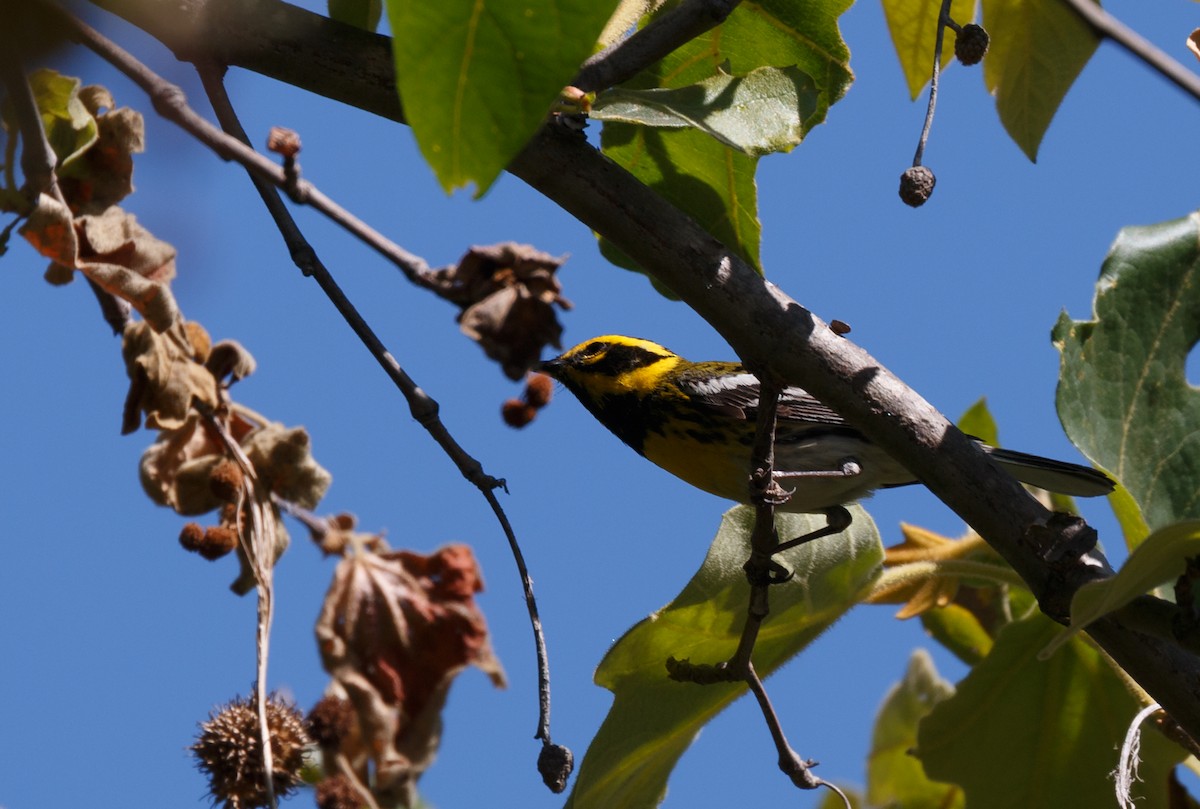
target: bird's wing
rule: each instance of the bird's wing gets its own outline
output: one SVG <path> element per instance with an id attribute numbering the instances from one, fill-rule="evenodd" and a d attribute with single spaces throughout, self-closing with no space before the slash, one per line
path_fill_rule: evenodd
<path id="1" fill-rule="evenodd" d="M 758 379 L 740 366 L 711 363 L 701 365 L 679 382 L 695 403 L 726 417 L 749 421 L 756 418 L 760 392 Z M 845 425 L 845 419 L 799 387 L 788 387 L 781 392 L 777 412 L 780 422 L 802 423 L 839 427 Z"/>

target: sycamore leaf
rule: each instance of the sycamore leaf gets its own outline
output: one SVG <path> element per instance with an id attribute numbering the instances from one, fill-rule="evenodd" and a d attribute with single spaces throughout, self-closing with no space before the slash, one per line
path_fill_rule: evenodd
<path id="1" fill-rule="evenodd" d="M 1055 113 L 1070 87 L 1097 47 L 1099 39 L 1092 29 L 1063 3 L 1025 0 L 981 0 L 983 15 L 991 42 L 984 68 L 985 85 L 996 97 L 997 111 L 1007 132 L 1031 160 L 1036 160 L 1039 145 Z"/>
<path id="2" fill-rule="evenodd" d="M 1114 475 L 1127 488 L 1150 529 L 1158 529 L 1184 519 L 1200 519 L 1200 392 L 1186 381 L 1185 365 L 1189 352 L 1200 338 L 1200 214 L 1150 227 L 1132 227 L 1122 230 L 1103 265 L 1093 301 L 1093 319 L 1079 322 L 1061 314 L 1051 336 L 1062 355 L 1056 405 L 1067 434 L 1086 456 Z M 1123 525 L 1138 526 L 1130 504 L 1122 496 Z"/>
<path id="3" fill-rule="evenodd" d="M 591 108 L 591 118 L 669 128 L 692 127 L 743 153 L 755 157 L 774 152 L 788 152 L 803 139 L 803 122 L 813 115 L 819 94 L 812 78 L 792 68 L 759 68 L 744 76 L 733 76 L 723 71 L 697 84 L 675 89 L 664 88 L 634 89 L 615 88 L 599 95 Z"/>
<path id="4" fill-rule="evenodd" d="M 1098 618 L 1122 607 L 1160 585 L 1176 579 L 1183 574 L 1189 558 L 1200 555 L 1200 520 L 1176 523 L 1156 531 L 1135 549 L 1115 576 L 1083 585 L 1072 598 L 1070 626 L 1042 650 L 1040 658 L 1046 659 L 1072 637 Z"/>
<path id="5" fill-rule="evenodd" d="M 282 424 L 271 423 L 251 433 L 243 443 L 243 447 L 262 485 L 270 492 L 285 500 L 307 509 L 315 508 L 327 490 L 332 480 L 331 475 L 315 461 L 311 454 L 311 440 L 303 427 L 285 428 Z"/>
<path id="6" fill-rule="evenodd" d="M 1059 625 L 1035 613 L 1003 628 L 991 653 L 958 684 L 955 695 L 937 704 L 919 726 L 917 753 L 929 778 L 962 786 L 970 809 L 1027 809 L 1110 806 L 1114 803 L 1111 773 L 1117 763 L 1117 749 L 1140 706 L 1100 652 L 1076 637 L 1046 663 L 1036 660 L 1037 652 L 1056 634 Z M 1165 809 L 1169 806 L 1168 779 L 1171 769 L 1186 753 L 1155 732 L 1143 736 L 1139 782 L 1134 783 L 1139 809 Z"/>
<path id="7" fill-rule="evenodd" d="M 596 682 L 614 692 L 614 703 L 581 764 L 568 806 L 574 809 L 625 806 L 650 807 L 662 799 L 670 771 L 703 726 L 724 707 L 747 691 L 743 683 L 726 683 L 701 686 L 668 680 L 664 663 L 669 657 L 713 664 L 729 658 L 738 644 L 750 590 L 742 566 L 748 557 L 754 510 L 741 505 L 727 512 L 704 563 L 682 592 L 668 605 L 631 629 L 612 647 L 597 670 Z M 771 618 L 763 626 L 755 650 L 755 666 L 763 677 L 800 651 L 856 603 L 878 573 L 882 552 L 876 528 L 864 510 L 854 505 L 852 526 L 834 541 L 808 543 L 785 553 L 782 560 L 796 573 L 792 581 L 771 587 Z M 826 524 L 821 516 L 776 514 L 780 537 L 794 537 Z"/>
<path id="8" fill-rule="evenodd" d="M 942 809 L 961 809 L 964 803 L 962 790 L 957 785 L 934 782 L 927 777 L 919 760 L 910 753 L 916 744 L 918 722 L 932 711 L 933 707 L 954 694 L 954 685 L 940 677 L 928 652 L 919 648 L 912 653 L 904 678 L 892 688 L 885 698 L 876 719 L 867 766 L 867 799 L 871 806 L 935 807 Z"/>
<path id="9" fill-rule="evenodd" d="M 963 432 L 991 446 L 1000 446 L 999 440 L 998 427 L 987 405 L 986 398 L 981 398 L 965 412 L 958 421 L 956 426 Z"/>
<path id="10" fill-rule="evenodd" d="M 415 806 L 415 782 L 433 761 L 440 741 L 441 714 L 452 680 L 470 664 L 481 669 L 498 688 L 505 684 L 504 672 L 492 650 L 485 619 L 474 597 L 483 587 L 481 574 L 469 545 L 446 545 L 429 556 L 408 551 L 378 553 L 365 549 L 352 550 L 338 563 L 315 630 L 323 665 L 352 705 L 357 718 L 355 731 L 341 741 L 338 752 L 384 806 Z"/>
<path id="11" fill-rule="evenodd" d="M 387 0 L 399 94 L 409 123 L 423 155 L 447 193 L 473 182 L 481 197 L 541 124 L 556 99 L 591 51 L 618 0 L 448 0 Z"/>
<path id="12" fill-rule="evenodd" d="M 75 214 L 100 214 L 132 193 L 133 154 L 144 151 L 144 120 L 141 113 L 127 107 L 117 107 L 111 94 L 104 86 L 90 85 L 79 89 L 79 99 L 95 121 L 97 132 L 96 140 L 75 160 L 59 172 L 60 188 Z"/>
<path id="13" fill-rule="evenodd" d="M 97 122 L 79 97 L 80 79 L 64 76 L 50 69 L 39 69 L 30 74 L 28 81 L 41 115 L 43 127 L 50 145 L 56 156 L 59 169 L 66 169 L 95 142 L 98 136 Z M 6 102 L 4 111 L 5 127 L 11 132 L 16 130 L 10 107 Z"/>
<path id="14" fill-rule="evenodd" d="M 930 80 L 941 0 L 883 0 L 882 4 L 890 35 L 902 68 L 911 97 L 915 99 Z M 974 21 L 975 0 L 953 0 L 949 16 L 957 23 L 963 25 Z M 945 68 L 954 57 L 954 32 L 947 29 L 944 36 L 941 67 Z"/>

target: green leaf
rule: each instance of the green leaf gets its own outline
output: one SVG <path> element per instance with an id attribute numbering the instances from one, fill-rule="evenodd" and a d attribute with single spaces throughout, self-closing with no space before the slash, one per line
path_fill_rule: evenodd
<path id="1" fill-rule="evenodd" d="M 920 618 L 923 626 L 930 636 L 967 665 L 975 665 L 986 656 L 993 646 L 993 640 L 976 613 L 957 603 L 952 603 L 945 606 L 929 610 L 921 614 Z"/>
<path id="2" fill-rule="evenodd" d="M 733 150 L 695 129 L 665 130 L 626 124 L 605 124 L 601 140 L 605 154 L 624 167 L 645 184 L 692 216 L 699 224 L 761 272 L 759 249 L 761 226 L 758 219 L 755 174 L 757 159 Z M 608 259 L 619 266 L 637 270 L 637 265 L 602 239 L 601 250 Z"/>
<path id="3" fill-rule="evenodd" d="M 555 99 L 572 78 L 592 48 L 618 0 L 437 0 L 387 0 L 398 89 L 406 116 L 422 152 L 447 192 L 474 182 L 480 197 L 540 126 Z"/>
<path id="4" fill-rule="evenodd" d="M 704 686 L 668 680 L 664 663 L 671 656 L 699 663 L 715 663 L 728 659 L 736 649 L 747 609 L 749 590 L 742 566 L 749 554 L 749 537 L 755 516 L 752 508 L 738 506 L 726 513 L 713 545 L 699 571 L 671 603 L 633 628 L 614 645 L 597 669 L 596 682 L 614 692 L 614 703 L 581 764 L 568 806 L 577 809 L 654 806 L 663 796 L 670 771 L 703 725 L 746 690 L 743 683 L 722 683 Z M 862 508 L 851 507 L 854 522 L 846 533 L 801 546 L 783 554 L 783 561 L 797 573 L 789 583 L 770 587 L 770 618 L 764 623 L 755 648 L 755 667 L 764 677 L 800 651 L 858 601 L 877 574 L 883 555 L 876 527 Z M 781 538 L 796 537 L 825 524 L 823 516 L 776 515 Z"/>
<path id="5" fill-rule="evenodd" d="M 953 695 L 954 686 L 939 676 L 932 660 L 926 650 L 918 649 L 912 653 L 904 678 L 887 694 L 877 717 L 867 762 L 867 798 L 870 805 L 908 807 L 930 806 L 945 809 L 961 809 L 963 802 L 962 790 L 955 785 L 938 783 L 927 779 L 921 762 L 910 753 L 916 744 L 918 722 L 930 713 L 935 705 Z"/>
<path id="6" fill-rule="evenodd" d="M 1184 573 L 1187 558 L 1200 555 L 1200 521 L 1185 521 L 1157 530 L 1135 549 L 1116 575 L 1108 579 L 1086 583 L 1073 596 L 1071 606 L 1071 625 L 1043 649 L 1039 657 L 1045 659 L 1096 619 L 1122 607 L 1163 583 L 1174 580 Z"/>
<path id="7" fill-rule="evenodd" d="M 930 778 L 962 785 L 970 809 L 1028 809 L 1111 806 L 1115 803 L 1110 774 L 1117 764 L 1117 751 L 1129 723 L 1141 707 L 1099 652 L 1077 637 L 1048 662 L 1037 662 L 1036 652 L 1057 633 L 1058 625 L 1038 614 L 1004 627 L 991 654 L 961 681 L 954 696 L 936 705 L 931 714 L 922 721 L 918 733 L 918 754 Z M 1168 774 L 1186 754 L 1155 732 L 1143 736 L 1140 782 L 1134 785 L 1139 809 L 1168 807 Z"/>
<path id="8" fill-rule="evenodd" d="M 789 0 L 770 0 L 740 4 L 720 27 L 690 41 L 628 83 L 621 89 L 680 88 L 703 83 L 721 75 L 745 76 L 762 67 L 788 67 L 811 78 L 817 94 L 813 103 L 805 92 L 798 95 L 801 136 L 824 119 L 828 107 L 843 96 L 852 80 L 848 50 L 838 31 L 837 19 L 849 6 L 852 0 L 816 0 L 799 4 Z M 759 257 L 760 226 L 757 216 L 755 160 L 694 131 L 649 131 L 626 124 L 606 123 L 601 141 L 606 154 L 694 218 L 711 233 L 761 272 Z M 629 269 L 640 269 L 628 257 L 601 239 L 601 252 L 613 263 Z"/>
<path id="9" fill-rule="evenodd" d="M 987 405 L 986 397 L 980 399 L 967 410 L 958 420 L 957 427 L 963 432 L 993 446 L 999 446 L 998 427 Z"/>
<path id="10" fill-rule="evenodd" d="M 382 0 L 328 0 L 328 8 L 329 16 L 333 19 L 372 32 L 377 30 L 382 14 Z"/>
<path id="11" fill-rule="evenodd" d="M 1090 27 L 1062 3 L 1037 0 L 981 0 L 983 15 L 990 37 L 990 45 L 984 68 L 985 85 L 996 97 L 997 109 L 1005 129 L 1031 161 L 1035 161 L 1041 140 L 1066 93 L 1097 47 L 1099 40 Z"/>
<path id="12" fill-rule="evenodd" d="M 941 0 L 883 0 L 882 4 L 892 41 L 906 79 L 911 98 L 915 99 L 930 80 Z M 975 0 L 953 0 L 950 13 L 953 20 L 961 25 L 974 21 Z M 941 65 L 944 69 L 954 56 L 955 33 L 947 28 L 944 37 Z"/>
<path id="13" fill-rule="evenodd" d="M 597 119 L 666 128 L 692 127 L 741 152 L 754 157 L 774 152 L 788 152 L 803 139 L 802 121 L 814 114 L 818 92 L 811 78 L 793 68 L 759 68 L 742 77 L 731 76 L 723 71 L 697 84 L 677 89 L 653 88 L 643 90 L 616 88 L 601 94 L 593 105 L 590 116 Z"/>
<path id="14" fill-rule="evenodd" d="M 79 79 L 62 75 L 50 69 L 40 69 L 29 75 L 29 83 L 38 107 L 47 138 L 57 158 L 57 166 L 61 169 L 67 167 L 91 147 L 98 138 L 98 125 L 79 97 L 81 83 Z M 6 128 L 11 132 L 17 131 L 10 104 L 6 101 L 3 115 Z"/>
<path id="15" fill-rule="evenodd" d="M 1056 404 L 1067 434 L 1086 456 L 1114 475 L 1130 492 L 1150 528 L 1157 529 L 1185 519 L 1200 519 L 1200 392 L 1185 379 L 1185 363 L 1190 350 L 1200 338 L 1200 214 L 1150 227 L 1133 227 L 1122 230 L 1103 265 L 1093 306 L 1094 319 L 1079 322 L 1061 315 L 1051 335 L 1062 356 Z"/>

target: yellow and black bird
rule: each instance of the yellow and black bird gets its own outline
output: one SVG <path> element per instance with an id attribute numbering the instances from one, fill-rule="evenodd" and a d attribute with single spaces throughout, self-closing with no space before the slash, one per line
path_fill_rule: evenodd
<path id="1" fill-rule="evenodd" d="M 540 370 L 564 384 L 599 421 L 636 452 L 695 487 L 733 501 L 748 502 L 749 476 L 759 397 L 759 381 L 740 364 L 729 362 L 690 362 L 652 341 L 610 334 L 589 340 L 542 364 Z M 919 482 L 910 472 L 832 410 L 798 387 L 787 387 L 779 398 L 774 467 L 792 496 L 778 509 L 789 512 L 822 513 L 870 495 L 874 490 Z M 1076 496 L 1099 496 L 1113 491 L 1114 482 L 1093 468 L 980 444 L 997 463 L 1021 482 L 1059 493 Z"/>

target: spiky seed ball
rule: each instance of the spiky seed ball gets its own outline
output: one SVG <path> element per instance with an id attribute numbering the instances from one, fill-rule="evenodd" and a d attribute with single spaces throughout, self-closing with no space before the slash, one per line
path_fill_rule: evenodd
<path id="1" fill-rule="evenodd" d="M 210 471 L 209 485 L 214 496 L 227 503 L 235 502 L 240 495 L 244 479 L 243 472 L 237 463 L 230 459 L 223 459 Z"/>
<path id="2" fill-rule="evenodd" d="M 973 23 L 962 26 L 957 34 L 955 44 L 955 54 L 960 63 L 967 66 L 978 64 L 986 55 L 990 41 L 989 35 L 984 28 Z"/>
<path id="3" fill-rule="evenodd" d="M 201 726 L 201 731 L 191 749 L 199 768 L 207 775 L 212 797 L 230 809 L 252 809 L 269 805 L 264 782 L 263 760 L 256 699 L 252 698 L 236 698 L 213 714 Z M 301 772 L 304 762 L 304 749 L 310 742 L 300 713 L 294 706 L 272 694 L 267 701 L 266 714 L 273 759 L 272 775 L 275 795 L 281 797 L 295 790 L 301 782 Z"/>
<path id="4" fill-rule="evenodd" d="M 546 406 L 551 399 L 553 391 L 553 381 L 549 376 L 539 373 L 531 373 L 527 376 L 524 400 L 532 407 L 539 409 Z"/>
<path id="5" fill-rule="evenodd" d="M 507 425 L 514 428 L 521 428 L 533 421 L 536 416 L 537 409 L 526 402 L 514 398 L 505 401 L 502 407 L 502 418 Z"/>
<path id="6" fill-rule="evenodd" d="M 198 552 L 203 542 L 205 532 L 203 527 L 197 523 L 193 522 L 189 522 L 184 525 L 179 536 L 179 541 L 182 547 L 191 552 Z"/>
<path id="7" fill-rule="evenodd" d="M 353 708 L 347 700 L 327 695 L 317 702 L 308 714 L 307 720 L 310 735 L 316 743 L 323 747 L 337 748 L 352 728 L 355 717 Z"/>
<path id="8" fill-rule="evenodd" d="M 207 560 L 214 561 L 223 557 L 233 551 L 237 544 L 238 539 L 236 530 L 226 526 L 211 526 L 205 529 L 204 536 L 197 550 L 199 554 Z"/>
<path id="9" fill-rule="evenodd" d="M 924 166 L 915 166 L 906 170 L 901 177 L 899 195 L 903 202 L 912 207 L 920 207 L 929 199 L 936 183 L 936 179 L 932 171 Z"/>
<path id="10" fill-rule="evenodd" d="M 362 809 L 364 801 L 362 796 L 345 775 L 337 774 L 323 780 L 316 785 L 315 794 L 315 801 L 318 809 Z"/>

